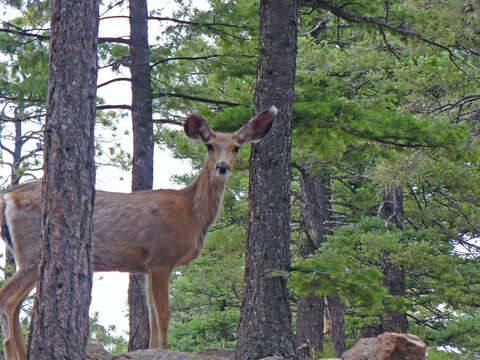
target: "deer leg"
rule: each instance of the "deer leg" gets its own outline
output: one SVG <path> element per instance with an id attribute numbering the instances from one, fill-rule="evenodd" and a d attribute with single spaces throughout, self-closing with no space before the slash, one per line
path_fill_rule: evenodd
<path id="1" fill-rule="evenodd" d="M 28 280 L 30 281 L 29 284 L 25 284 L 25 290 L 22 297 L 16 307 L 14 314 L 14 335 L 16 343 L 16 347 L 19 359 L 27 359 L 27 349 L 25 341 L 23 334 L 19 316 L 22 305 L 29 293 L 35 285 L 37 277 L 36 271 L 32 271 L 30 276 Z"/>
<path id="2" fill-rule="evenodd" d="M 170 316 L 168 289 L 171 271 L 171 268 L 157 267 L 156 269 L 151 269 L 149 274 L 150 278 L 150 289 L 149 287 L 150 295 L 153 300 L 152 304 L 155 311 L 153 311 L 157 317 L 157 328 L 156 339 L 153 339 L 154 334 L 151 328 L 150 344 L 150 348 L 156 344 L 158 345 L 158 330 L 160 334 L 160 346 L 163 350 L 168 348 L 168 331 Z"/>
<path id="3" fill-rule="evenodd" d="M 25 298 L 22 298 L 21 302 L 18 305 L 14 313 L 14 333 L 15 345 L 19 359 L 26 359 L 27 357 L 27 351 L 26 346 L 21 327 L 20 318 L 19 320 L 19 315 L 21 308 L 21 306 Z"/>
<path id="4" fill-rule="evenodd" d="M 147 303 L 149 315 L 149 323 L 150 329 L 149 348 L 158 348 L 159 333 L 158 314 L 156 310 L 152 293 L 152 288 L 151 284 L 152 280 L 151 277 L 151 273 L 145 275 L 146 281 L 146 289 Z"/>
<path id="5" fill-rule="evenodd" d="M 20 269 L 5 286 L 0 289 L 0 317 L 4 342 L 5 354 L 7 360 L 26 360 L 25 344 L 19 319 L 19 313 L 22 302 L 30 290 L 34 287 L 37 273 L 36 269 Z"/>

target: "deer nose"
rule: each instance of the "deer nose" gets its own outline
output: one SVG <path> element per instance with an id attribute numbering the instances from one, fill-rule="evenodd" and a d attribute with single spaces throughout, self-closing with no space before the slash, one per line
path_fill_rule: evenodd
<path id="1" fill-rule="evenodd" d="M 228 171 L 230 170 L 230 166 L 226 163 L 224 162 L 220 162 L 222 163 L 218 163 L 217 166 L 218 171 L 222 174 L 224 174 Z"/>

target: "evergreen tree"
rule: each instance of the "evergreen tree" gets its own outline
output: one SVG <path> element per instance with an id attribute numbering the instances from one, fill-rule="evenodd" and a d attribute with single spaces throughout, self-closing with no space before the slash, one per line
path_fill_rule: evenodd
<path id="1" fill-rule="evenodd" d="M 85 359 L 88 329 L 88 311 L 90 303 L 93 272 L 93 212 L 95 189 L 94 136 L 96 93 L 97 67 L 98 2 L 90 1 L 57 2 L 52 3 L 52 35 L 49 89 L 49 108 L 45 136 L 45 157 L 42 208 L 42 247 L 37 294 L 29 341 L 28 356 L 32 359 Z M 25 354 L 9 353 L 10 348 L 6 346 L 7 358 L 25 358 Z M 17 350 L 23 347 L 17 345 Z"/>

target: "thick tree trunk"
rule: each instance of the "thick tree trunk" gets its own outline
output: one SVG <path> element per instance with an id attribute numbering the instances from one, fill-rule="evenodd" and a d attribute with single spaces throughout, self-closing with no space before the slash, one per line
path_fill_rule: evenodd
<path id="1" fill-rule="evenodd" d="M 152 119 L 152 92 L 150 82 L 149 49 L 148 44 L 147 4 L 146 0 L 130 0 L 130 61 L 132 97 L 133 151 L 132 184 L 132 191 L 151 189 L 153 184 L 153 155 L 154 149 Z M 149 319 L 145 291 L 145 279 L 143 274 L 130 274 L 130 278 L 128 294 L 129 310 L 129 321 L 130 329 L 128 350 L 146 349 L 149 345 Z"/>
<path id="2" fill-rule="evenodd" d="M 74 0 L 54 1 L 51 5 L 52 22 L 48 114 L 46 123 L 42 209 L 42 248 L 37 289 L 29 341 L 29 359 L 59 359 L 66 360 L 85 359 L 88 334 L 88 312 L 91 299 L 93 264 L 92 239 L 95 186 L 94 137 L 97 69 L 98 1 Z"/>
<path id="3" fill-rule="evenodd" d="M 281 0 L 273 1 L 261 0 L 260 5 L 260 56 L 255 97 L 255 109 L 257 113 L 275 104 L 279 109 L 279 113 L 268 136 L 262 142 L 253 145 L 250 159 L 249 220 L 247 228 L 246 253 L 246 266 L 244 288 L 244 296 L 238 330 L 236 351 L 236 360 L 255 359 L 273 355 L 281 355 L 287 358 L 294 358 L 295 352 L 289 298 L 285 279 L 280 276 L 275 276 L 274 271 L 288 269 L 290 265 L 290 188 L 291 117 L 292 113 L 296 62 L 297 38 L 297 0 Z"/>
<path id="4" fill-rule="evenodd" d="M 299 296 L 297 306 L 296 337 L 297 352 L 298 358 L 302 360 L 307 359 L 312 359 L 315 353 L 319 351 L 323 351 L 324 314 L 324 297 L 313 294 L 309 294 L 308 296 Z"/>

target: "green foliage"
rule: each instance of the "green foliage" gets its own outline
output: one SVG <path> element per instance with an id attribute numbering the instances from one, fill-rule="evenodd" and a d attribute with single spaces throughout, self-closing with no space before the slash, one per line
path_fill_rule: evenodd
<path id="1" fill-rule="evenodd" d="M 466 360 L 469 359 L 474 359 L 472 358 L 466 358 L 456 352 L 448 351 L 437 350 L 432 348 L 428 348 L 426 352 L 426 360 L 457 360 L 462 359 L 462 358 Z"/>
<path id="2" fill-rule="evenodd" d="M 105 349 L 112 354 L 119 354 L 127 352 L 128 347 L 128 343 L 124 337 L 115 335 L 115 325 L 110 325 L 106 327 L 98 323 L 98 319 L 99 315 L 97 311 L 90 320 L 89 325 L 89 340 L 99 341 Z"/>
<path id="3" fill-rule="evenodd" d="M 208 234 L 204 248 L 199 258 L 187 265 L 181 267 L 173 276 L 171 285 L 172 291 L 171 305 L 172 311 L 172 319 L 170 329 L 170 338 L 173 347 L 183 351 L 194 351 L 207 347 L 234 347 L 236 338 L 235 334 L 238 321 L 241 301 L 243 281 L 243 243 L 244 231 L 240 227 L 231 225 L 223 229 L 215 229 Z"/>

